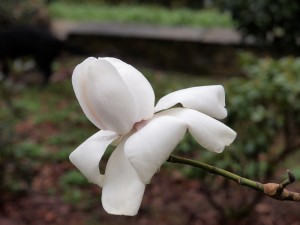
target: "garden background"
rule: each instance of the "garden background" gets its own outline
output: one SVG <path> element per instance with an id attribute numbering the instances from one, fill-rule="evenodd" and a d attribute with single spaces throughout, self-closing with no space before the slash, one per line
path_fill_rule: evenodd
<path id="1" fill-rule="evenodd" d="M 87 1 L 55 0 L 51 1 L 33 0 L 5 0 L 0 2 L 0 31 L 10 26 L 33 26 L 52 30 L 54 34 L 96 56 L 112 56 L 120 58 L 142 71 L 153 86 L 157 99 L 170 92 L 187 87 L 215 84 L 220 84 L 225 87 L 228 118 L 223 122 L 239 133 L 235 142 L 222 153 L 217 155 L 201 148 L 188 134 L 173 154 L 201 161 L 261 182 L 280 182 L 286 178 L 286 170 L 290 169 L 298 180 L 300 179 L 299 151 L 300 143 L 300 67 L 299 48 L 300 42 L 298 22 L 300 18 L 300 4 L 296 0 L 282 1 L 263 0 L 256 3 L 246 0 L 234 3 L 229 0 L 202 1 L 184 0 L 144 1 L 140 0 L 106 1 L 91 0 Z M 107 225 L 112 224 L 234 224 L 300 224 L 299 204 L 294 202 L 283 202 L 274 200 L 247 188 L 202 170 L 186 166 L 165 163 L 147 187 L 140 211 L 136 217 L 120 217 L 107 214 L 101 206 L 101 189 L 87 182 L 83 175 L 69 162 L 68 155 L 80 144 L 98 130 L 85 117 L 75 97 L 71 84 L 71 75 L 74 67 L 86 57 L 62 53 L 52 66 L 54 71 L 51 81 L 46 87 L 41 87 L 41 75 L 29 57 L 10 61 L 11 77 L 0 81 L 0 179 L 0 225 L 23 225 L 68 224 L 72 225 L 95 224 Z M 289 189 L 300 192 L 300 185 L 296 181 Z M 112 32 L 103 34 L 102 26 L 117 29 Z M 154 32 L 149 36 L 147 30 L 161 31 L 160 35 Z M 200 38 L 192 38 L 195 31 Z M 127 28 L 133 30 L 128 36 Z M 105 156 L 106 161 L 109 156 L 109 151 Z M 173 32 L 180 38 L 175 38 Z"/>

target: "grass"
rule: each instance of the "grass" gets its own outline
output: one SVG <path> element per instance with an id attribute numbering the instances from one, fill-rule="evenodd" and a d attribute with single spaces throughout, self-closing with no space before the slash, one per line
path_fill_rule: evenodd
<path id="1" fill-rule="evenodd" d="M 50 5 L 50 11 L 53 18 L 58 19 L 76 21 L 86 21 L 109 22 L 131 23 L 164 25 L 173 26 L 184 26 L 208 28 L 215 27 L 234 27 L 233 21 L 228 13 L 222 13 L 214 9 L 194 10 L 183 8 L 169 9 L 156 6 L 134 5 L 117 5 L 97 4 L 69 3 L 55 2 Z"/>

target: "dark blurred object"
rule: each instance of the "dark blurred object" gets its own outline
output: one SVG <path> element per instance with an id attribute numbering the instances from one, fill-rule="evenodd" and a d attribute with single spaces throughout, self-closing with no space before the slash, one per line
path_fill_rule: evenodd
<path id="1" fill-rule="evenodd" d="M 1 2 L 0 5 L 0 29 L 2 28 L 6 28 L 10 26 L 11 24 L 15 23 L 15 20 L 9 12 L 2 7 Z"/>
<path id="2" fill-rule="evenodd" d="M 54 37 L 49 31 L 39 28 L 35 27 L 23 26 L 16 26 L 0 30 L 0 61 L 2 65 L 2 71 L 5 78 L 10 74 L 9 61 L 12 60 L 28 56 L 33 58 L 38 69 L 43 73 L 44 77 L 44 84 L 47 84 L 52 73 L 52 64 L 56 58 L 60 56 L 60 55 L 64 50 L 72 54 L 81 55 L 85 55 L 84 51 L 76 47 L 72 46 L 65 42 Z"/>
<path id="3" fill-rule="evenodd" d="M 25 25 L 36 26 L 41 28 L 50 29 L 50 18 L 47 6 L 47 2 L 43 0 L 0 0 L 0 29 L 18 25 Z"/>
<path id="4" fill-rule="evenodd" d="M 300 28 L 299 24 L 300 18 L 300 0 L 262 0 L 258 1 L 246 0 L 235 1 L 229 0 L 214 0 L 221 9 L 228 10 L 232 15 L 233 19 L 237 22 L 238 28 L 241 30 L 245 37 L 254 36 L 256 42 L 261 46 L 269 48 L 279 53 L 289 52 L 299 52 L 300 40 Z"/>

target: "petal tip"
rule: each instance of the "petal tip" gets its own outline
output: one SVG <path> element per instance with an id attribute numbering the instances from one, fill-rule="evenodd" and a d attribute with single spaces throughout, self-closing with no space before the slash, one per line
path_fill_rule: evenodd
<path id="1" fill-rule="evenodd" d="M 135 211 L 127 211 L 126 209 L 124 210 L 119 210 L 102 203 L 104 210 L 108 213 L 113 215 L 128 216 L 133 216 L 137 215 L 138 211 L 139 210 Z"/>

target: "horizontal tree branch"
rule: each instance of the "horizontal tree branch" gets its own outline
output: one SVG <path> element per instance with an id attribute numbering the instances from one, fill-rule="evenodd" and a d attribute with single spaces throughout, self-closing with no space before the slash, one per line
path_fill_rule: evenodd
<path id="1" fill-rule="evenodd" d="M 293 174 L 288 170 L 288 179 L 279 184 L 275 183 L 267 183 L 265 184 L 245 178 L 230 172 L 208 164 L 201 162 L 173 155 L 170 155 L 167 161 L 171 163 L 175 163 L 193 166 L 198 168 L 203 169 L 213 174 L 219 175 L 223 177 L 234 181 L 243 186 L 246 186 L 253 189 L 261 192 L 264 194 L 277 200 L 300 201 L 300 193 L 290 191 L 285 188 L 288 185 L 294 182 L 295 178 Z"/>

